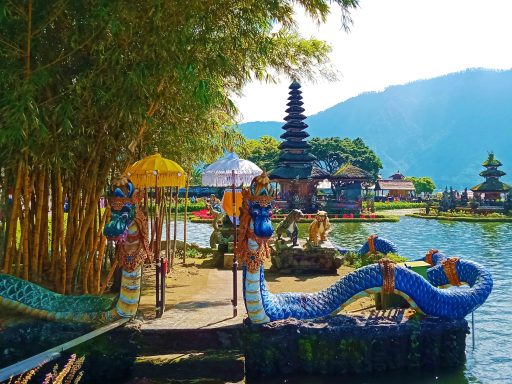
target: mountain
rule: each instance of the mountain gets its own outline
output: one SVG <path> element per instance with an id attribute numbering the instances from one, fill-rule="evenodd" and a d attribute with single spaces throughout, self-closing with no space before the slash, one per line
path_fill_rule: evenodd
<path id="1" fill-rule="evenodd" d="M 449 185 L 458 189 L 474 186 L 484 180 L 478 175 L 483 169 L 480 164 L 487 158 L 488 151 L 493 151 L 498 159 L 504 164 L 503 169 L 508 174 L 502 179 L 510 184 L 512 180 L 512 70 L 502 71 L 472 69 L 427 80 L 420 80 L 403 85 L 390 86 L 381 92 L 365 93 L 345 101 L 310 117 L 305 121 L 309 126 L 308 131 L 311 137 L 325 137 L 334 136 L 355 138 L 360 137 L 378 154 L 383 163 L 382 175 L 385 179 L 399 169 L 404 175 L 432 177 L 439 189 Z M 263 135 L 278 137 L 283 132 L 280 128 L 284 122 L 248 122 L 241 125 L 242 132 L 249 138 L 257 138 Z M 303 87 L 302 92 L 307 93 L 307 87 Z M 286 103 L 283 99 L 283 111 Z"/>

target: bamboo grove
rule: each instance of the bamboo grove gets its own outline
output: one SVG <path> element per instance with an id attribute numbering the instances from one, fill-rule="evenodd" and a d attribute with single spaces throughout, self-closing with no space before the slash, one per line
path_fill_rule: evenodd
<path id="1" fill-rule="evenodd" d="M 272 1 L 251 0 L 181 1 L 62 0 L 48 1 L 26 0 L 0 0 L 0 143 L 1 240 L 0 269 L 4 272 L 46 285 L 62 293 L 97 293 L 101 291 L 101 281 L 113 260 L 106 254 L 107 244 L 102 229 L 110 210 L 100 208 L 99 202 L 112 175 L 123 171 L 128 164 L 153 151 L 156 146 L 163 155 L 178 162 L 190 171 L 198 163 L 213 161 L 227 149 L 233 149 L 244 139 L 234 126 L 238 113 L 230 98 L 252 79 L 271 81 L 279 74 L 301 79 L 332 75 L 327 59 L 329 47 L 319 40 L 301 38 L 294 17 L 294 7 L 301 6 L 314 21 L 325 21 L 331 2 L 322 0 Z M 347 26 L 350 22 L 350 10 L 358 5 L 356 0 L 340 0 L 332 2 L 343 9 L 341 24 Z"/>

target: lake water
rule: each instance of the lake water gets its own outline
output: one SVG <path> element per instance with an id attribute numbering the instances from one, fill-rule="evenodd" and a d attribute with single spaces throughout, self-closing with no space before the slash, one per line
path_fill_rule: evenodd
<path id="1" fill-rule="evenodd" d="M 371 234 L 377 234 L 381 237 L 391 240 L 398 246 L 400 254 L 411 259 L 421 258 L 431 248 L 439 249 L 449 256 L 458 256 L 478 262 L 490 270 L 494 280 L 493 292 L 488 299 L 475 313 L 475 346 L 473 347 L 470 334 L 467 339 L 467 362 L 462 369 L 449 372 L 407 372 L 387 373 L 371 376 L 344 377 L 339 379 L 328 377 L 305 377 L 274 380 L 266 380 L 265 383 L 325 384 L 338 382 L 349 383 L 381 384 L 396 383 L 420 384 L 433 383 L 451 384 L 468 383 L 512 383 L 512 223 L 466 223 L 425 220 L 403 217 L 399 223 L 334 223 L 330 238 L 336 244 L 349 249 L 358 249 Z M 209 225 L 188 223 L 188 241 L 207 246 L 211 229 Z M 301 238 L 305 236 L 308 224 L 300 225 Z M 178 227 L 178 232 L 182 238 L 183 231 L 181 222 Z M 466 319 L 471 322 L 471 315 Z"/>

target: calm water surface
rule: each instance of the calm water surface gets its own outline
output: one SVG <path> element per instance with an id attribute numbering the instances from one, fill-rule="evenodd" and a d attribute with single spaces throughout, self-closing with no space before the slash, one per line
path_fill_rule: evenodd
<path id="1" fill-rule="evenodd" d="M 380 374 L 376 376 L 364 376 L 336 378 L 330 377 L 305 377 L 263 381 L 267 383 L 324 384 L 331 383 L 358 383 L 377 384 L 400 383 L 416 384 L 437 383 L 449 384 L 468 383 L 512 383 L 512 223 L 473 223 L 441 222 L 403 217 L 399 223 L 341 223 L 333 224 L 333 230 L 330 237 L 333 242 L 347 249 L 358 249 L 370 234 L 375 234 L 393 241 L 398 246 L 400 254 L 411 259 L 421 258 L 431 248 L 439 249 L 449 256 L 458 256 L 472 260 L 482 264 L 491 271 L 494 281 L 493 291 L 486 303 L 475 311 L 475 345 L 473 349 L 470 335 L 467 339 L 467 362 L 462 369 L 450 372 L 405 372 Z M 205 224 L 189 224 L 187 230 L 188 241 L 207 246 L 211 229 Z M 307 225 L 301 225 L 301 237 L 305 236 Z M 182 224 L 178 226 L 178 233 L 183 233 Z"/>

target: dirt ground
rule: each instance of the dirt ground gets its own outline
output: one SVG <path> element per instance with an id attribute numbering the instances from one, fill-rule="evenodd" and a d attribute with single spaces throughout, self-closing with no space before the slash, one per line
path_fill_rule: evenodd
<path id="1" fill-rule="evenodd" d="M 198 292 L 207 289 L 208 275 L 213 270 L 212 259 L 188 259 L 186 264 L 176 264 L 172 272 L 168 275 L 166 287 L 166 306 L 167 310 L 180 303 L 193 301 Z M 265 275 L 269 290 L 274 293 L 287 292 L 316 292 L 328 287 L 355 269 L 342 266 L 337 270 L 337 274 L 327 275 L 313 274 L 309 275 L 283 276 L 266 271 Z M 146 268 L 143 279 L 142 297 L 140 303 L 140 309 L 143 313 L 145 319 L 153 319 L 155 315 L 155 273 L 154 268 Z M 375 304 L 372 298 L 362 298 L 344 309 L 348 312 L 357 312 L 372 308 Z M 233 287 L 229 284 L 225 289 L 228 293 Z M 264 266 L 266 270 L 270 267 L 270 262 Z"/>

